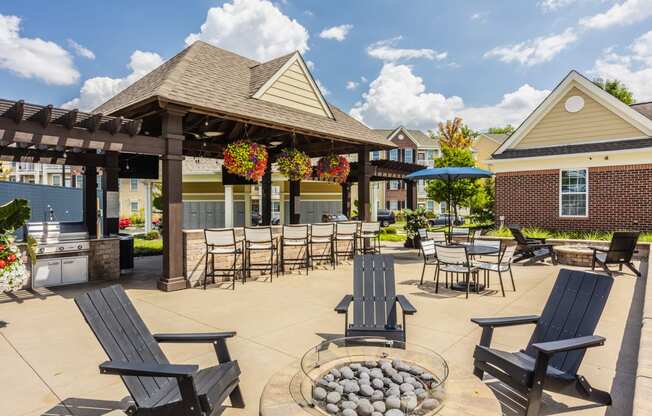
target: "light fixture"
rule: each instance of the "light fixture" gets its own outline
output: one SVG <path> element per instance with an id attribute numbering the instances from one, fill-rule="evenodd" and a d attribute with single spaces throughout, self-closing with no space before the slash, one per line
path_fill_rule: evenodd
<path id="1" fill-rule="evenodd" d="M 283 144 L 283 141 L 281 141 L 275 140 L 277 141 L 272 141 L 268 144 L 271 146 L 274 146 L 275 147 L 280 145 Z"/>
<path id="2" fill-rule="evenodd" d="M 203 135 L 206 137 L 216 137 L 221 136 L 225 134 L 225 132 L 219 131 L 206 131 L 208 132 L 203 132 Z"/>

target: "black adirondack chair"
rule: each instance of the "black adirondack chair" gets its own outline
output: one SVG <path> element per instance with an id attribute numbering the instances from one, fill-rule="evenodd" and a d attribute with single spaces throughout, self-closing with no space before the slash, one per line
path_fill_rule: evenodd
<path id="1" fill-rule="evenodd" d="M 236 332 L 185 334 L 166 334 L 152 335 L 145 325 L 121 286 L 114 286 L 92 291 L 76 297 L 75 301 L 87 322 L 110 359 L 99 366 L 101 374 L 120 375 L 135 403 L 125 411 L 131 416 L 200 416 L 219 415 L 224 411 L 223 403 L 228 395 L 233 407 L 245 407 L 239 387 L 240 370 L 237 361 L 231 360 L 226 344 L 226 338 L 234 336 Z M 199 370 L 197 365 L 182 365 L 170 364 L 159 345 L 162 342 L 187 343 L 213 343 L 220 365 Z"/>
<path id="2" fill-rule="evenodd" d="M 539 414 L 543 390 L 553 391 L 605 405 L 611 405 L 610 393 L 593 388 L 585 378 L 577 373 L 587 348 L 604 345 L 605 338 L 593 334 L 605 305 L 613 283 L 612 277 L 585 272 L 561 269 L 541 316 L 527 316 L 496 318 L 476 318 L 471 320 L 483 328 L 480 345 L 476 346 L 474 354 L 474 374 L 481 379 L 485 371 L 527 397 L 526 416 L 535 416 Z M 489 348 L 494 328 L 518 325 L 537 324 L 526 349 L 512 353 Z"/>
<path id="3" fill-rule="evenodd" d="M 339 304 L 335 307 L 335 311 L 341 314 L 345 314 L 345 337 L 359 336 L 382 337 L 393 340 L 406 341 L 406 315 L 417 313 L 415 309 L 405 296 L 395 294 L 394 258 L 390 255 L 380 254 L 355 255 L 354 262 L 354 274 L 353 295 L 346 295 Z M 403 321 L 402 325 L 397 324 L 397 315 L 396 306 L 397 302 L 402 309 Z M 349 324 L 348 310 L 351 303 L 353 303 L 353 323 Z"/>
<path id="4" fill-rule="evenodd" d="M 550 257 L 553 264 L 557 264 L 557 260 L 553 248 L 553 244 L 546 244 L 545 238 L 526 238 L 523 234 L 519 226 L 513 225 L 508 227 L 516 241 L 517 245 L 513 262 L 519 262 L 524 261 L 524 264 L 532 264 Z"/>
<path id="5" fill-rule="evenodd" d="M 632 262 L 633 255 L 636 251 L 636 247 L 640 232 L 629 232 L 621 231 L 613 234 L 609 249 L 597 247 L 589 247 L 593 250 L 592 265 L 592 270 L 595 270 L 596 263 L 602 267 L 610 276 L 612 272 L 607 265 L 614 264 L 619 265 L 619 270 L 622 271 L 622 266 L 625 265 L 639 277 L 642 275 L 634 266 Z"/>

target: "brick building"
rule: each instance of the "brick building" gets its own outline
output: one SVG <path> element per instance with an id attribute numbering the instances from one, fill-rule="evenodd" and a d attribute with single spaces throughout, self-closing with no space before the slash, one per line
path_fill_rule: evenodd
<path id="1" fill-rule="evenodd" d="M 575 71 L 571 71 L 509 138 L 498 148 L 487 162 L 496 173 L 496 216 L 506 224 L 516 224 L 562 230 L 606 230 L 629 229 L 652 231 L 652 103 L 639 103 L 628 106 L 604 91 Z"/>

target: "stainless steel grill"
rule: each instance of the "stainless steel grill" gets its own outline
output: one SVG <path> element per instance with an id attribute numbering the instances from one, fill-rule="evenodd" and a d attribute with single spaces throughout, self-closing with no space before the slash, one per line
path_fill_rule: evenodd
<path id="1" fill-rule="evenodd" d="M 67 253 L 84 252 L 89 250 L 89 235 L 82 223 L 39 222 L 27 223 L 27 233 L 38 242 L 37 255 L 45 255 L 59 253 Z"/>

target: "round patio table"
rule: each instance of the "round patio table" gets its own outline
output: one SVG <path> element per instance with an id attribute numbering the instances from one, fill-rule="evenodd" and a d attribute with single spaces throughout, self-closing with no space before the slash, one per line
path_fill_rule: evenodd
<path id="1" fill-rule="evenodd" d="M 479 256 L 497 254 L 500 248 L 478 244 L 454 244 L 451 246 L 465 246 L 467 249 L 467 254 L 470 256 Z M 477 290 L 479 291 L 484 290 L 484 285 L 478 282 L 476 290 L 476 283 L 465 280 L 461 282 L 452 283 L 450 287 L 453 290 L 466 292 L 467 288 L 467 284 L 469 287 L 469 291 L 473 291 Z"/>

